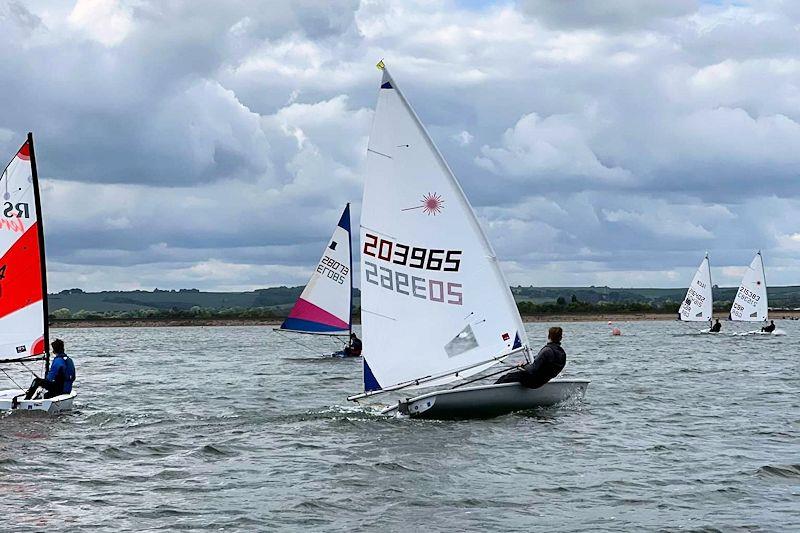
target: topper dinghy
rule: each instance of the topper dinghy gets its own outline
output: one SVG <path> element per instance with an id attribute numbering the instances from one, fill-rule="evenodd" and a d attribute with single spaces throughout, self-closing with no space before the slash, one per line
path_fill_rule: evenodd
<path id="1" fill-rule="evenodd" d="M 45 253 L 41 206 L 33 138 L 29 132 L 28 138 L 0 176 L 0 191 L 3 195 L 3 209 L 0 213 L 0 360 L 1 380 L 6 378 L 17 387 L 0 391 L 0 410 L 32 410 L 53 413 L 71 409 L 76 392 L 45 399 L 41 398 L 41 392 L 31 400 L 24 400 L 25 392 L 5 370 L 14 367 L 28 371 L 26 363 L 41 362 L 45 373 L 49 370 L 50 355 Z"/>
<path id="2" fill-rule="evenodd" d="M 350 205 L 348 202 L 314 272 L 286 319 L 276 331 L 327 336 L 332 338 L 349 336 L 352 332 L 352 259 Z M 344 355 L 341 351 L 332 355 Z"/>
<path id="3" fill-rule="evenodd" d="M 708 254 L 707 253 L 697 270 L 687 291 L 687 293 L 679 312 L 679 320 L 686 322 L 707 322 L 711 325 L 713 309 L 713 300 L 711 278 L 710 266 Z M 709 333 L 710 327 L 700 331 L 704 333 Z"/>
<path id="4" fill-rule="evenodd" d="M 363 366 L 364 392 L 347 398 L 353 401 L 392 391 L 440 386 L 479 373 L 514 354 L 528 355 L 528 340 L 514 300 L 494 252 L 456 178 L 381 61 L 382 79 L 368 147 L 361 225 L 361 287 L 362 333 L 365 347 Z M 532 391 L 514 383 L 435 391 L 399 402 L 384 413 L 401 412 L 428 418 L 465 418 L 491 416 L 538 407 L 584 396 L 588 381 L 558 380 Z"/>

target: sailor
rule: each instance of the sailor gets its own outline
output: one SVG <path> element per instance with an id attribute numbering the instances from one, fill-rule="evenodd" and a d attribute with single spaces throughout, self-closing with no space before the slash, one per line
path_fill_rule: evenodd
<path id="1" fill-rule="evenodd" d="M 760 331 L 770 333 L 773 332 L 776 328 L 776 327 L 773 320 L 771 320 L 769 325 L 762 327 Z"/>
<path id="2" fill-rule="evenodd" d="M 343 351 L 345 357 L 354 357 L 361 356 L 362 350 L 362 342 L 353 331 L 350 335 L 350 341 L 349 345 L 345 347 Z"/>
<path id="3" fill-rule="evenodd" d="M 76 376 L 75 366 L 71 358 L 69 358 L 65 352 L 64 343 L 61 339 L 56 339 L 51 344 L 52 351 L 54 358 L 51 364 L 50 369 L 45 378 L 35 377 L 35 378 L 25 397 L 26 400 L 33 398 L 38 388 L 40 387 L 46 390 L 44 398 L 50 398 L 69 393 L 72 391 L 72 386 Z"/>
<path id="4" fill-rule="evenodd" d="M 531 363 L 520 365 L 520 370 L 510 372 L 502 376 L 496 383 L 510 383 L 517 382 L 528 388 L 539 388 L 558 375 L 564 367 L 566 362 L 566 355 L 564 350 L 561 346 L 563 331 L 561 327 L 550 327 L 548 333 L 548 342 L 538 353 Z"/>
<path id="5" fill-rule="evenodd" d="M 721 331 L 721 324 L 718 318 L 717 318 L 715 323 L 711 326 L 710 331 L 716 333 L 717 333 Z"/>

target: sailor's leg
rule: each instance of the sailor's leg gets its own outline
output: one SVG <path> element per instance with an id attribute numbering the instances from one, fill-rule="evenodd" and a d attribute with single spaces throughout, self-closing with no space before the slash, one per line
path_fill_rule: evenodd
<path id="1" fill-rule="evenodd" d="M 33 398 L 36 392 L 39 387 L 42 380 L 41 378 L 35 377 L 30 386 L 25 396 L 25 400 L 29 400 Z"/>
<path id="2" fill-rule="evenodd" d="M 523 379 L 527 373 L 523 371 L 512 371 L 502 376 L 495 382 L 496 384 L 507 383 L 518 383 L 523 381 Z"/>

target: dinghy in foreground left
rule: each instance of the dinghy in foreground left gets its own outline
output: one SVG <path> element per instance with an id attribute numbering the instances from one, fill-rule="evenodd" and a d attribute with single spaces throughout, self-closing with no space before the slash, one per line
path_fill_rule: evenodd
<path id="1" fill-rule="evenodd" d="M 0 212 L 0 368 L 2 372 L 0 383 L 7 380 L 16 387 L 0 391 L 0 410 L 44 411 L 52 414 L 72 408 L 75 392 L 47 399 L 37 398 L 24 400 L 25 392 L 20 386 L 22 382 L 6 372 L 12 368 L 26 372 L 31 371 L 31 364 L 40 362 L 44 374 L 48 371 L 50 361 L 45 252 L 38 179 L 32 133 L 0 176 L 0 191 L 3 208 Z"/>
<path id="2" fill-rule="evenodd" d="M 514 299 L 493 250 L 460 186 L 427 132 L 381 61 L 378 66 L 383 73 L 368 149 L 361 224 L 361 291 L 362 331 L 365 349 L 363 367 L 364 393 L 347 398 L 353 401 L 392 391 L 440 386 L 475 375 L 515 354 L 528 356 L 528 340 Z M 588 381 L 557 380 L 531 391 L 518 384 L 489 385 L 438 391 L 402 400 L 384 413 L 400 412 L 427 418 L 469 418 L 491 416 L 548 405 L 584 395 Z"/>

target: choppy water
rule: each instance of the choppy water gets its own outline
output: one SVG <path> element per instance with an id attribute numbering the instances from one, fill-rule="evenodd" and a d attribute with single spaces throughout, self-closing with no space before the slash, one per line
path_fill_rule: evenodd
<path id="1" fill-rule="evenodd" d="M 491 530 L 588 531 L 785 531 L 800 530 L 800 322 L 782 322 L 786 337 L 743 337 L 686 335 L 695 329 L 671 322 L 622 324 L 624 337 L 611 337 L 604 323 L 565 324 L 565 344 L 569 359 L 565 375 L 593 379 L 584 404 L 481 421 L 446 422 L 380 418 L 370 409 L 346 404 L 345 396 L 360 389 L 360 365 L 357 361 L 320 360 L 314 352 L 273 334 L 269 328 L 197 328 L 97 329 L 60 331 L 79 367 L 77 411 L 54 417 L 18 413 L 0 418 L 0 530 L 104 531 L 206 529 L 225 531 L 294 530 L 340 531 Z M 541 337 L 549 324 L 529 324 L 530 338 Z M 324 342 L 303 338 L 322 352 Z"/>

